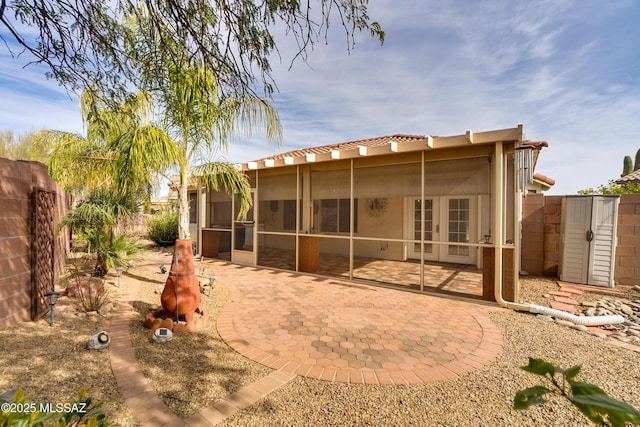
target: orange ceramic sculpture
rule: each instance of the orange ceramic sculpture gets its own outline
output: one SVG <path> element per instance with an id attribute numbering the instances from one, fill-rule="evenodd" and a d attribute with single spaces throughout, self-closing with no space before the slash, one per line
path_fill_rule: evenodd
<path id="1" fill-rule="evenodd" d="M 194 273 L 192 245 L 191 240 L 176 240 L 175 253 L 178 257 L 176 266 L 176 256 L 173 257 L 170 271 L 161 296 L 162 309 L 147 314 L 144 325 L 151 330 L 155 330 L 161 327 L 169 329 L 175 332 L 194 331 L 205 326 L 208 320 L 208 314 L 199 307 L 201 300 L 200 290 L 198 279 Z M 175 319 L 177 314 L 180 320 Z"/>

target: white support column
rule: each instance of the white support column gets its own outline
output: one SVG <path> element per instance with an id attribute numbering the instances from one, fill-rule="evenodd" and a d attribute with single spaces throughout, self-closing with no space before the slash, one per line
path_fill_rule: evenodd
<path id="1" fill-rule="evenodd" d="M 425 153 L 424 149 L 421 153 L 421 203 L 420 224 L 421 222 L 420 231 L 420 240 L 421 238 L 420 249 L 421 252 L 420 257 L 420 291 L 423 292 L 424 290 L 424 251 L 425 229 L 424 219 L 425 213 L 425 199 Z M 432 245 L 432 248 L 436 247 Z"/>
<path id="2" fill-rule="evenodd" d="M 296 165 L 296 208 L 295 231 L 295 245 L 294 243 L 295 251 L 295 272 L 299 271 L 299 244 L 300 228 L 302 224 L 300 222 L 300 213 L 302 208 L 301 203 L 301 187 L 300 182 L 301 178 L 300 169 L 300 165 Z"/>
<path id="3" fill-rule="evenodd" d="M 494 293 L 496 301 L 502 301 L 502 272 L 503 268 L 502 259 L 503 243 L 504 237 L 503 222 L 504 204 L 503 206 L 504 192 L 503 184 L 504 176 L 504 169 L 503 146 L 502 142 L 495 143 L 494 174 L 494 186 L 495 190 L 494 199 L 494 240 L 493 244 L 494 248 Z"/>
<path id="4" fill-rule="evenodd" d="M 349 279 L 353 281 L 354 257 L 354 240 L 353 242 L 354 232 L 355 217 L 354 208 L 355 203 L 354 200 L 354 161 L 355 160 L 351 159 L 350 164 L 350 217 L 349 252 Z"/>

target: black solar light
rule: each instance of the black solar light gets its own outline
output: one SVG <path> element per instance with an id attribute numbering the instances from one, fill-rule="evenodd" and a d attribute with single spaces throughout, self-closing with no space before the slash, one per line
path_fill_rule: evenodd
<path id="1" fill-rule="evenodd" d="M 45 293 L 45 296 L 48 300 L 50 307 L 50 326 L 53 327 L 54 325 L 54 308 L 58 298 L 61 295 L 57 292 L 53 291 Z"/>

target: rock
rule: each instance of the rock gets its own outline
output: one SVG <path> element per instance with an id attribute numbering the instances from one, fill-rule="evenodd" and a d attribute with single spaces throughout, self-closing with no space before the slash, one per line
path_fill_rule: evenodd
<path id="1" fill-rule="evenodd" d="M 640 331 L 632 329 L 629 329 L 625 332 L 629 335 L 635 336 L 640 338 Z"/>
<path id="2" fill-rule="evenodd" d="M 104 282 L 102 279 L 95 277 L 88 277 L 84 276 L 78 278 L 76 281 L 69 285 L 65 291 L 65 295 L 71 298 L 80 298 L 81 293 L 87 298 L 94 298 L 98 295 L 102 295 L 104 292 Z"/>
<path id="3" fill-rule="evenodd" d="M 625 336 L 619 335 L 612 335 L 611 337 L 625 343 L 629 343 L 631 340 L 631 338 Z"/>
<path id="4" fill-rule="evenodd" d="M 554 319 L 550 316 L 541 314 L 537 314 L 536 317 L 543 320 L 547 321 L 551 321 L 551 323 Z"/>
<path id="5" fill-rule="evenodd" d="M 591 330 L 587 332 L 590 333 L 588 334 L 595 336 L 599 338 L 607 338 L 608 336 L 607 334 L 600 332 Z"/>
<path id="6" fill-rule="evenodd" d="M 102 306 L 98 311 L 99 314 L 104 317 L 108 316 L 113 309 L 113 303 L 109 302 L 102 305 Z"/>
<path id="7" fill-rule="evenodd" d="M 586 331 L 588 330 L 587 326 L 583 325 L 576 325 L 574 324 L 570 326 L 570 328 L 581 331 Z"/>
<path id="8" fill-rule="evenodd" d="M 574 323 L 561 319 L 556 318 L 555 321 L 555 323 L 560 325 L 562 326 L 566 326 L 570 327 L 574 326 Z"/>
<path id="9" fill-rule="evenodd" d="M 633 309 L 627 305 L 622 303 L 620 303 L 619 310 L 623 312 L 625 314 L 629 316 L 633 315 L 634 313 Z"/>
<path id="10" fill-rule="evenodd" d="M 595 316 L 596 314 L 596 309 L 592 307 L 591 307 L 586 310 L 585 310 L 584 314 L 587 316 Z"/>
<path id="11" fill-rule="evenodd" d="M 640 291 L 640 285 L 636 285 L 631 289 L 638 291 Z"/>
<path id="12" fill-rule="evenodd" d="M 596 302 L 586 301 L 584 302 L 583 302 L 580 304 L 584 307 L 594 308 L 597 307 L 597 303 Z"/>
<path id="13" fill-rule="evenodd" d="M 9 403 L 14 402 L 13 396 L 17 393 L 17 390 L 13 389 L 0 394 L 0 402 L 5 403 Z"/>
<path id="14" fill-rule="evenodd" d="M 545 298 L 549 298 L 551 297 L 550 294 L 546 293 L 542 295 L 544 299 Z"/>

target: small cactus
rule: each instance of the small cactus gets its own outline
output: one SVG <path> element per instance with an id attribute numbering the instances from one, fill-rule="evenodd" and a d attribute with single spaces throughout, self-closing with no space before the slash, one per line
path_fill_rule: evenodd
<path id="1" fill-rule="evenodd" d="M 640 148 L 636 153 L 635 157 L 635 161 L 633 171 L 635 171 L 640 170 Z"/>
<path id="2" fill-rule="evenodd" d="M 633 165 L 632 160 L 630 156 L 625 156 L 624 158 L 623 167 L 623 171 L 621 177 L 628 175 L 633 172 Z"/>

